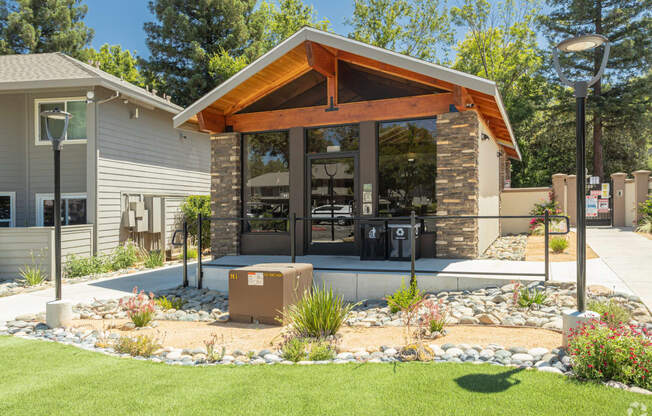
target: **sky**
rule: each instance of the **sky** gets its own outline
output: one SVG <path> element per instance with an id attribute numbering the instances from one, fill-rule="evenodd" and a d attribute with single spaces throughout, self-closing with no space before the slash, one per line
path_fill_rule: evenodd
<path id="1" fill-rule="evenodd" d="M 95 35 L 91 46 L 97 49 L 105 43 L 114 44 L 119 44 L 124 48 L 135 51 L 141 56 L 150 56 L 145 43 L 145 33 L 142 26 L 145 22 L 153 20 L 153 16 L 147 8 L 148 0 L 84 0 L 88 7 L 88 11 L 85 21 L 87 25 L 95 30 Z M 349 30 L 344 24 L 345 16 L 350 16 L 353 10 L 352 1 L 344 0 L 303 0 L 307 4 L 312 4 L 317 12 L 319 20 L 327 16 L 331 22 L 331 27 L 337 34 L 346 34 Z"/>

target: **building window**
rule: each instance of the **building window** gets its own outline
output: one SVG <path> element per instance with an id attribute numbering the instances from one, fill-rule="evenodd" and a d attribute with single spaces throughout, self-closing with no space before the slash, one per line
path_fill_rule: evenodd
<path id="1" fill-rule="evenodd" d="M 359 142 L 360 132 L 359 125 L 348 125 L 328 127 L 314 128 L 306 130 L 307 148 L 307 153 L 323 153 L 345 151 L 357 151 L 359 148 Z"/>
<path id="2" fill-rule="evenodd" d="M 6 228 L 15 226 L 15 192 L 0 192 L 0 228 Z"/>
<path id="3" fill-rule="evenodd" d="M 386 122 L 379 123 L 378 146 L 379 203 L 379 215 L 384 216 L 409 216 L 413 209 L 417 215 L 426 216 L 436 215 L 435 181 L 436 177 L 436 118 Z M 426 221 L 424 231 L 434 231 L 434 222 Z"/>
<path id="4" fill-rule="evenodd" d="M 61 221 L 62 225 L 71 225 L 86 224 L 87 218 L 87 198 L 85 194 L 62 194 L 61 201 Z M 54 198 L 53 194 L 37 194 L 36 198 L 37 208 L 37 225 L 42 226 L 54 226 Z"/>
<path id="5" fill-rule="evenodd" d="M 72 117 L 69 121 L 67 130 L 63 140 L 73 143 L 86 142 L 87 137 L 86 132 L 86 102 L 84 98 L 72 98 L 70 99 L 44 99 L 35 101 L 35 121 L 36 143 L 38 145 L 49 144 L 46 128 L 46 124 L 45 120 L 40 114 L 44 111 L 53 110 L 56 108 L 71 113 Z M 49 120 L 50 132 L 53 137 L 61 137 L 64 124 L 64 120 Z"/>
<path id="6" fill-rule="evenodd" d="M 276 132 L 252 133 L 243 135 L 243 153 L 246 157 L 243 164 L 243 206 L 244 216 L 248 218 L 263 218 L 288 217 L 289 213 L 289 134 L 286 130 Z M 249 221 L 244 224 L 244 232 L 288 232 L 288 222 L 284 220 L 276 221 Z"/>

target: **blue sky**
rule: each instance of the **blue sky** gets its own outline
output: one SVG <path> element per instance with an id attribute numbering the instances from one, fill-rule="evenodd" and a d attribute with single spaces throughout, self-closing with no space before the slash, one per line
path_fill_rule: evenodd
<path id="1" fill-rule="evenodd" d="M 148 56 L 149 52 L 145 44 L 145 33 L 143 29 L 143 24 L 154 19 L 147 8 L 148 0 L 85 0 L 89 10 L 86 19 L 86 24 L 95 30 L 95 36 L 91 45 L 96 49 L 105 43 L 114 44 L 119 44 L 128 49 L 137 51 L 140 56 Z M 318 13 L 319 18 L 328 17 L 331 22 L 331 26 L 336 33 L 345 34 L 349 31 L 344 25 L 344 18 L 352 13 L 352 1 L 344 0 L 303 0 L 307 4 L 313 4 Z"/>

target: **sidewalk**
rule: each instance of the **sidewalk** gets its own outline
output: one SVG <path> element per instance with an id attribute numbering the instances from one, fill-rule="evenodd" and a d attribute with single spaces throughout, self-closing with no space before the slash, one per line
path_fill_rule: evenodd
<path id="1" fill-rule="evenodd" d="M 182 266 L 176 265 L 155 270 L 136 273 L 75 284 L 64 285 L 62 289 L 63 298 L 75 304 L 89 302 L 96 298 L 101 299 L 117 298 L 130 294 L 135 286 L 146 291 L 156 291 L 176 287 L 182 283 Z M 53 287 L 43 290 L 0 298 L 0 322 L 11 320 L 19 315 L 44 312 L 46 303 L 54 299 L 55 291 Z M 193 279 L 196 269 L 194 262 L 189 264 L 188 271 L 189 279 Z"/>
<path id="2" fill-rule="evenodd" d="M 652 240 L 648 239 L 633 232 L 631 228 L 589 228 L 587 232 L 587 242 L 591 247 L 601 258 L 611 271 L 617 275 L 633 292 L 641 298 L 648 308 L 652 309 Z"/>

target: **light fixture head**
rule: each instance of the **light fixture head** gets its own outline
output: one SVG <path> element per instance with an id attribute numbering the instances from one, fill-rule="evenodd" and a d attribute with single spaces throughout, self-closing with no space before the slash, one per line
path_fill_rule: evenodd
<path id="1" fill-rule="evenodd" d="M 93 90 L 89 90 L 88 92 L 87 90 L 86 96 L 88 100 L 93 100 L 95 98 L 95 94 Z"/>
<path id="2" fill-rule="evenodd" d="M 608 41 L 606 37 L 596 34 L 588 34 L 565 40 L 559 43 L 556 47 L 560 50 L 564 52 L 576 52 L 590 50 L 595 48 L 603 44 Z"/>
<path id="3" fill-rule="evenodd" d="M 69 112 L 62 111 L 57 107 L 56 106 L 53 110 L 49 110 L 41 112 L 40 114 L 41 116 L 51 120 L 65 120 L 63 121 L 69 120 L 72 118 L 72 114 L 68 113 Z"/>

